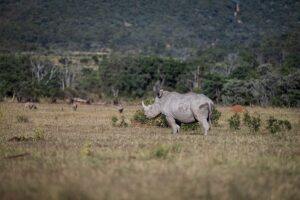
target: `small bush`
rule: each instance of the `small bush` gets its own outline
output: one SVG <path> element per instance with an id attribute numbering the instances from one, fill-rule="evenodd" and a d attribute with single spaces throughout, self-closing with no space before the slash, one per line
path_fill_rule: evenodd
<path id="1" fill-rule="evenodd" d="M 212 124 L 216 126 L 218 125 L 218 122 L 220 118 L 222 113 L 216 109 L 213 109 L 212 115 L 212 119 L 210 120 L 212 120 Z"/>
<path id="2" fill-rule="evenodd" d="M 18 123 L 28 123 L 29 121 L 28 117 L 24 115 L 17 115 L 16 118 Z"/>
<path id="3" fill-rule="evenodd" d="M 292 129 L 292 125 L 291 124 L 288 120 L 279 120 L 275 118 L 272 115 L 267 121 L 267 128 L 270 132 L 274 134 L 278 132 L 280 132 L 286 130 L 290 130 Z"/>
<path id="4" fill-rule="evenodd" d="M 33 131 L 34 133 L 33 139 L 36 141 L 37 140 L 44 140 L 45 139 L 45 135 L 44 130 L 40 129 L 36 129 Z"/>
<path id="5" fill-rule="evenodd" d="M 115 116 L 113 116 L 111 120 L 112 120 L 112 126 L 115 127 L 128 127 L 128 123 L 125 121 L 125 117 L 123 116 L 121 116 L 121 119 L 119 123 L 118 121 L 120 120 Z"/>
<path id="6" fill-rule="evenodd" d="M 255 132 L 259 131 L 259 130 L 261 126 L 261 121 L 260 116 L 249 116 L 251 115 L 247 112 L 245 113 L 244 114 L 243 121 L 244 125 L 248 127 L 249 128 L 251 132 Z"/>
<path id="7" fill-rule="evenodd" d="M 142 110 L 137 110 L 134 115 L 133 117 L 133 121 L 138 122 L 142 124 L 146 124 L 149 123 L 149 118 L 148 120 L 144 114 L 144 111 Z"/>
<path id="8" fill-rule="evenodd" d="M 240 128 L 241 121 L 240 120 L 240 115 L 236 113 L 232 116 L 231 117 L 228 121 L 229 121 L 229 123 L 230 129 L 235 130 L 239 130 Z"/>
<path id="9" fill-rule="evenodd" d="M 88 156 L 92 156 L 93 154 L 92 150 L 92 146 L 91 143 L 84 143 L 80 151 L 81 155 L 87 157 Z"/>
<path id="10" fill-rule="evenodd" d="M 112 127 L 113 125 L 115 127 L 117 123 L 118 119 L 116 116 L 113 116 L 111 119 L 112 123 Z"/>

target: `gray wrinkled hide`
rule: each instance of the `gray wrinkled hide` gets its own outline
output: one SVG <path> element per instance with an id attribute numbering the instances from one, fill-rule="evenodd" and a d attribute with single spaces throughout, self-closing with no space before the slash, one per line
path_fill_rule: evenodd
<path id="1" fill-rule="evenodd" d="M 153 118 L 161 114 L 165 115 L 167 120 L 169 124 L 172 129 L 173 134 L 178 133 L 180 128 L 176 121 L 184 123 L 191 123 L 197 121 L 202 124 L 206 135 L 210 127 L 211 123 L 210 124 L 211 119 L 212 111 L 214 104 L 208 97 L 202 94 L 197 94 L 192 92 L 184 94 L 182 94 L 175 92 L 171 92 L 160 90 L 155 100 L 154 104 L 146 106 L 142 103 L 144 110 L 144 112 L 147 118 Z"/>

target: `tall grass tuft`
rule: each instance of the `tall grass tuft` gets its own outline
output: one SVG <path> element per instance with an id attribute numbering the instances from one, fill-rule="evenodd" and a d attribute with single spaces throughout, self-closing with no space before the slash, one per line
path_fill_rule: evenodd
<path id="1" fill-rule="evenodd" d="M 17 122 L 20 123 L 28 123 L 29 122 L 29 118 L 27 116 L 23 115 L 17 115 L 16 118 Z"/>
<path id="2" fill-rule="evenodd" d="M 154 148 L 154 150 L 152 150 L 150 156 L 151 158 L 162 159 L 170 159 L 174 158 L 175 154 L 180 153 L 182 148 L 180 144 L 167 145 L 163 145 L 161 144 Z"/>
<path id="3" fill-rule="evenodd" d="M 218 122 L 222 114 L 221 112 L 216 109 L 213 109 L 212 115 L 212 119 L 210 120 L 212 120 L 212 124 L 215 126 L 219 125 L 218 124 Z"/>
<path id="4" fill-rule="evenodd" d="M 85 157 L 91 156 L 93 155 L 92 148 L 92 144 L 90 143 L 86 143 L 88 142 L 84 143 L 80 150 L 80 154 Z"/>

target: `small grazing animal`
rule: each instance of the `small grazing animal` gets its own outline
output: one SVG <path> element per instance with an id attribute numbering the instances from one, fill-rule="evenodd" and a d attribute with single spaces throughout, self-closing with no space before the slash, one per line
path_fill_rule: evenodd
<path id="1" fill-rule="evenodd" d="M 28 109 L 26 108 L 31 109 L 37 109 L 37 107 L 35 103 L 30 102 L 26 102 L 24 105 L 25 109 Z"/>
<path id="2" fill-rule="evenodd" d="M 117 108 L 120 114 L 121 113 L 124 111 L 124 108 L 120 103 L 117 107 Z"/>
<path id="3" fill-rule="evenodd" d="M 73 110 L 76 111 L 78 107 L 77 103 L 73 103 L 72 106 Z"/>

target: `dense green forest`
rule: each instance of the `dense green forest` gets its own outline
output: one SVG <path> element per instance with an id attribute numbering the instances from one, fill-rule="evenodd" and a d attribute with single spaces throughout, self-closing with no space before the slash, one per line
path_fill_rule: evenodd
<path id="1" fill-rule="evenodd" d="M 95 98 L 123 98 L 132 99 L 150 97 L 160 88 L 182 92 L 194 91 L 206 94 L 218 104 L 227 104 L 293 106 L 300 107 L 300 2 L 290 0 L 254 1 L 180 0 L 161 1 L 155 0 L 150 1 L 126 0 L 115 1 L 77 0 L 60 1 L 56 0 L 14 0 L 16 1 L 0 0 L 0 99 L 7 96 L 14 97 L 21 101 L 42 97 L 59 98 L 70 97 Z"/>
<path id="2" fill-rule="evenodd" d="M 62 52 L 67 50 L 72 51 L 97 51 L 105 49 L 122 52 L 133 52 L 141 54 L 161 55 L 182 58 L 186 58 L 197 54 L 199 50 L 217 45 L 239 45 L 248 46 L 255 42 L 261 42 L 263 38 L 297 30 L 300 18 L 300 2 L 296 0 L 239 0 L 227 0 L 223 1 L 215 0 L 122 0 L 115 1 L 103 0 L 68 0 L 64 1 L 58 0 L 0 0 L 0 48 L 1 52 L 13 51 L 47 51 Z M 235 17 L 237 2 L 239 6 L 239 11 Z"/>

